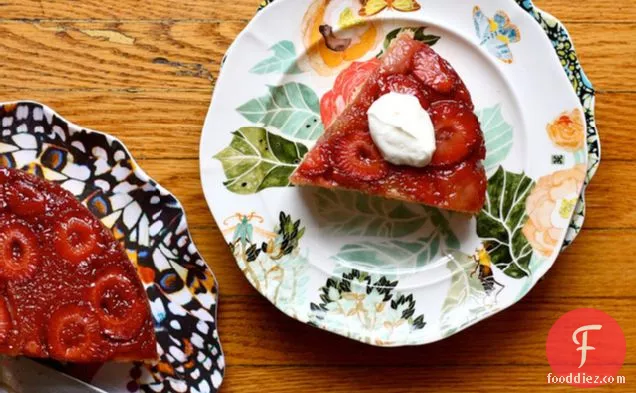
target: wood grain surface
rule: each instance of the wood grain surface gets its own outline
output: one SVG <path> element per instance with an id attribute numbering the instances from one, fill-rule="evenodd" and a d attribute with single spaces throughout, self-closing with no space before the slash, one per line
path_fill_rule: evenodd
<path id="1" fill-rule="evenodd" d="M 185 206 L 196 244 L 215 272 L 221 288 L 219 326 L 228 365 L 223 392 L 502 392 L 573 391 L 567 386 L 546 385 L 546 375 L 550 370 L 545 357 L 545 338 L 550 327 L 561 314 L 578 307 L 595 307 L 607 311 L 621 324 L 627 337 L 628 353 L 622 372 L 628 384 L 603 387 L 594 391 L 636 391 L 636 261 L 636 43 L 636 2 L 632 0 L 541 0 L 536 3 L 565 22 L 572 35 L 585 70 L 597 89 L 597 117 L 603 148 L 603 163 L 587 193 L 588 209 L 585 228 L 573 246 L 564 253 L 543 281 L 516 306 L 446 340 L 427 346 L 392 349 L 370 347 L 306 326 L 283 315 L 252 289 L 235 264 L 205 204 L 199 180 L 198 149 L 200 133 L 223 54 L 254 13 L 259 0 L 156 0 L 144 2 L 136 0 L 0 0 L 0 101 L 31 99 L 46 103 L 76 124 L 108 132 L 122 139 L 150 175 L 178 196 Z"/>

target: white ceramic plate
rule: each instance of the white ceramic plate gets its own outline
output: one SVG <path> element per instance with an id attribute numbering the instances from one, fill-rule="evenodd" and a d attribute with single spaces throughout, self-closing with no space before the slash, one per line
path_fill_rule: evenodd
<path id="1" fill-rule="evenodd" d="M 200 153 L 202 180 L 206 199 L 241 268 L 252 285 L 282 311 L 303 322 L 374 345 L 389 346 L 423 344 L 442 339 L 509 306 L 523 297 L 554 263 L 565 241 L 569 245 L 581 228 L 584 211 L 582 194 L 601 157 L 593 116 L 593 89 L 581 70 L 567 31 L 552 17 L 533 7 L 530 1 L 497 0 L 478 2 L 440 0 L 368 1 L 364 7 L 359 1 L 278 0 L 258 14 L 229 49 L 205 124 Z M 345 105 L 347 95 L 355 86 L 356 64 L 379 55 L 400 28 L 410 28 L 453 65 L 470 89 L 487 143 L 488 202 L 477 218 L 352 193 L 290 187 L 287 177 L 323 130 L 321 119 Z M 340 38 L 352 38 L 345 51 L 334 52 L 326 47 L 317 27 L 328 23 Z M 320 99 L 333 88 L 334 100 Z"/>

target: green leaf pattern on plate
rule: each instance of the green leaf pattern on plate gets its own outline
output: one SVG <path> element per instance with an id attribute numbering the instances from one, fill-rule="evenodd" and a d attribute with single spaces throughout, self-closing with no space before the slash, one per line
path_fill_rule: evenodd
<path id="1" fill-rule="evenodd" d="M 296 60 L 296 51 L 293 42 L 286 40 L 282 40 L 269 49 L 275 53 L 270 57 L 260 62 L 253 67 L 249 72 L 256 74 L 269 74 L 274 73 L 293 74 L 297 74 L 302 72 L 297 65 Z"/>
<path id="2" fill-rule="evenodd" d="M 265 128 L 257 127 L 243 127 L 233 133 L 233 138 L 230 145 L 213 157 L 221 161 L 227 179 L 223 184 L 228 190 L 238 194 L 252 194 L 270 187 L 284 187 L 289 186 L 289 177 L 307 151 L 306 146 L 289 140 L 269 132 Z"/>
<path id="3" fill-rule="evenodd" d="M 443 336 L 447 337 L 459 330 L 475 321 L 484 317 L 488 314 L 495 311 L 493 298 L 487 294 L 482 283 L 479 279 L 476 270 L 476 262 L 473 257 L 462 253 L 457 252 L 450 255 L 447 266 L 451 273 L 451 284 L 442 307 L 440 324 Z"/>
<path id="4" fill-rule="evenodd" d="M 342 247 L 340 251 L 332 258 L 337 261 L 340 265 L 349 266 L 364 266 L 371 270 L 375 268 L 380 268 L 385 271 L 389 268 L 395 268 L 395 274 L 399 274 L 401 269 L 409 269 L 423 266 L 433 259 L 437 255 L 440 245 L 440 237 L 434 235 L 427 238 L 421 238 L 414 241 L 390 240 L 392 241 L 367 241 L 354 244 L 348 244 Z"/>
<path id="5" fill-rule="evenodd" d="M 535 277 L 541 277 L 542 275 L 538 270 L 545 262 L 545 258 L 541 256 L 537 253 L 533 253 L 528 268 L 530 275 L 524 279 L 525 281 L 521 287 L 517 295 L 516 301 L 517 301 L 524 297 L 530 290 L 535 281 Z"/>
<path id="6" fill-rule="evenodd" d="M 345 266 L 357 266 L 364 265 L 370 268 L 396 268 L 394 269 L 421 267 L 434 258 L 440 250 L 459 249 L 460 243 L 450 226 L 446 214 L 437 209 L 421 206 L 345 191 L 335 191 L 320 189 L 314 193 L 320 226 L 327 229 L 332 233 L 349 236 L 357 236 L 388 238 L 392 240 L 376 240 L 344 245 L 333 259 Z M 413 235 L 418 234 L 418 238 L 403 240 L 395 239 Z"/>
<path id="7" fill-rule="evenodd" d="M 383 45 L 385 50 L 389 47 L 390 43 L 397 37 L 400 32 L 407 31 L 411 31 L 415 40 L 428 44 L 429 46 L 433 46 L 440 40 L 440 36 L 426 34 L 425 31 L 427 27 L 423 26 L 418 27 L 404 27 L 395 29 L 388 33 L 386 37 Z"/>
<path id="8" fill-rule="evenodd" d="M 405 294 L 395 290 L 399 281 L 392 281 L 384 276 L 376 276 L 353 269 L 341 276 L 328 279 L 325 285 L 321 288 L 320 303 L 311 303 L 310 323 L 321 328 L 327 326 L 341 334 L 361 341 L 378 345 L 390 345 L 396 337 L 402 339 L 425 327 L 424 315 L 416 315 L 416 301 L 412 294 Z"/>
<path id="9" fill-rule="evenodd" d="M 477 217 L 477 234 L 484 242 L 494 264 L 510 277 L 521 278 L 531 274 L 528 267 L 533 252 L 532 248 L 523 234 L 522 229 L 527 219 L 525 204 L 526 200 L 534 185 L 534 181 L 523 173 L 519 174 L 505 171 L 501 166 L 489 180 L 487 189 L 486 204 Z"/>
<path id="10" fill-rule="evenodd" d="M 459 240 L 451 228 L 448 219 L 454 213 L 450 212 L 444 212 L 438 209 L 430 207 L 423 207 L 426 211 L 435 229 L 434 230 L 441 238 L 445 246 L 445 250 L 456 249 L 460 249 L 460 242 Z"/>
<path id="11" fill-rule="evenodd" d="M 377 57 L 381 56 L 388 48 L 391 43 L 397 36 L 400 32 L 407 31 L 411 31 L 413 34 L 415 40 L 428 44 L 429 46 L 433 46 L 442 38 L 439 36 L 426 34 L 425 31 L 428 28 L 425 26 L 420 26 L 418 27 L 407 27 L 397 28 L 388 33 L 383 43 L 383 50 L 375 56 Z"/>
<path id="12" fill-rule="evenodd" d="M 352 236 L 372 236 L 394 238 L 401 237 L 415 233 L 425 225 L 427 218 L 422 212 L 416 212 L 404 203 L 347 191 L 335 191 L 324 189 L 314 191 L 315 202 L 320 226 L 328 229 L 336 234 Z"/>
<path id="13" fill-rule="evenodd" d="M 299 243 L 305 233 L 305 227 L 301 226 L 300 220 L 293 221 L 290 215 L 280 212 L 278 225 L 270 232 L 256 228 L 248 221 L 249 233 L 256 233 L 263 242 L 253 239 L 248 240 L 234 236 L 235 240 L 229 243 L 230 247 L 237 261 L 239 267 L 254 287 L 276 305 L 284 312 L 293 317 L 299 317 L 298 313 L 308 302 L 309 292 L 307 288 L 310 281 L 309 269 L 310 265 L 306 254 L 300 252 Z"/>
<path id="14" fill-rule="evenodd" d="M 484 162 L 484 166 L 488 172 L 496 167 L 503 162 L 510 152 L 513 144 L 513 127 L 505 121 L 501 112 L 501 104 L 496 106 L 477 111 L 477 115 L 484 135 L 487 153 Z"/>
<path id="15" fill-rule="evenodd" d="M 422 267 L 431 261 L 442 252 L 459 248 L 459 240 L 450 228 L 446 219 L 441 212 L 433 210 L 427 220 L 426 215 L 421 220 L 426 223 L 429 218 L 433 224 L 428 227 L 430 229 L 425 236 L 412 241 L 399 239 L 376 241 L 367 241 L 344 245 L 336 255 L 331 257 L 341 265 L 348 266 L 365 266 L 371 269 L 381 268 L 385 272 L 389 269 L 395 269 L 394 274 L 399 274 L 401 269 L 410 269 Z M 434 223 L 441 221 L 439 225 Z"/>
<path id="16" fill-rule="evenodd" d="M 292 82 L 279 86 L 268 86 L 269 91 L 267 95 L 253 99 L 236 109 L 241 115 L 251 122 L 261 125 L 274 127 L 278 129 L 285 135 L 300 139 L 315 140 L 323 133 L 324 129 L 320 116 L 319 99 L 311 88 L 301 83 Z"/>
<path id="17" fill-rule="evenodd" d="M 309 269 L 310 263 L 306 255 L 295 253 L 279 260 L 273 259 L 262 253 L 249 267 L 251 273 L 246 274 L 252 285 L 257 286 L 262 294 L 271 301 L 278 305 L 282 311 L 295 318 L 300 310 L 308 304 L 307 296 L 310 294 L 307 289 L 310 279 Z"/>

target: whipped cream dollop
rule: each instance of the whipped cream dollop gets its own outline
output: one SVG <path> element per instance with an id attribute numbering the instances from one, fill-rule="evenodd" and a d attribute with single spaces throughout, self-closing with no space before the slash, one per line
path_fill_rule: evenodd
<path id="1" fill-rule="evenodd" d="M 382 96 L 373 103 L 367 112 L 371 137 L 383 156 L 387 161 L 396 165 L 406 165 L 416 167 L 423 167 L 429 164 L 436 149 L 434 126 L 428 113 L 420 104 L 419 100 L 411 95 L 391 92 Z"/>

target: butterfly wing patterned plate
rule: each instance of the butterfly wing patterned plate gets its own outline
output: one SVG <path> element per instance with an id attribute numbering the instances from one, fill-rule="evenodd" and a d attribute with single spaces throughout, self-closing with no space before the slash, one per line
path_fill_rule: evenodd
<path id="1" fill-rule="evenodd" d="M 203 187 L 208 204 L 241 270 L 253 286 L 283 312 L 303 322 L 359 341 L 380 346 L 420 345 L 442 339 L 507 308 L 526 295 L 580 231 L 585 211 L 583 193 L 600 162 L 600 145 L 594 119 L 594 90 L 579 65 L 572 41 L 561 23 L 526 0 L 366 0 L 269 0 L 227 51 L 202 134 L 200 156 Z M 484 135 L 487 153 L 484 162 L 489 180 L 486 205 L 475 217 L 346 192 L 290 187 L 289 177 L 326 128 L 346 108 L 383 53 L 402 30 L 410 30 L 415 39 L 429 44 L 457 70 L 471 94 Z"/>
<path id="2" fill-rule="evenodd" d="M 114 235 L 123 245 L 130 259 L 137 268 L 149 298 L 158 342 L 160 361 L 153 365 L 110 363 L 88 367 L 67 366 L 64 371 L 111 393 L 128 392 L 215 392 L 221 384 L 224 371 L 224 361 L 216 326 L 217 286 L 215 277 L 198 252 L 189 234 L 183 208 L 175 197 L 147 176 L 138 166 L 123 144 L 115 138 L 102 133 L 81 128 L 65 120 L 48 107 L 34 102 L 0 103 L 0 167 L 19 168 L 59 184 L 83 203 Z"/>

